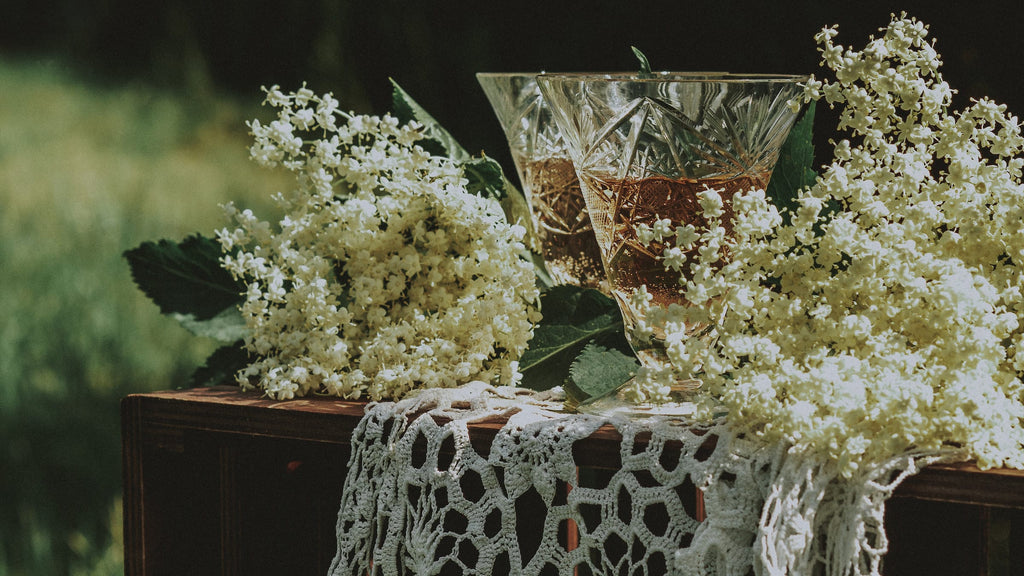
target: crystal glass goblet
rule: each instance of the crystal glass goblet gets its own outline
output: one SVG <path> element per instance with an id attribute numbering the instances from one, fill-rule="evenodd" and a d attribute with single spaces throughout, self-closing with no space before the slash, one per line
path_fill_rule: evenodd
<path id="1" fill-rule="evenodd" d="M 535 73 L 478 73 L 477 78 L 493 109 L 506 136 L 518 174 L 531 210 L 543 260 L 555 284 L 570 284 L 601 289 L 606 281 L 598 247 L 577 177 L 565 143 L 537 86 Z"/>
<path id="2" fill-rule="evenodd" d="M 723 226 L 730 232 L 731 198 L 737 191 L 766 188 L 781 147 L 796 117 L 788 102 L 799 95 L 804 76 L 664 72 L 645 74 L 542 74 L 537 80 L 572 157 L 598 242 L 610 289 L 622 312 L 628 341 L 645 367 L 669 368 L 663 333 L 656 331 L 652 337 L 637 337 L 633 329 L 644 316 L 631 302 L 633 292 L 644 285 L 655 306 L 690 305 L 681 295 L 680 280 L 688 273 L 666 269 L 662 256 L 666 246 L 675 246 L 674 235 L 647 244 L 638 240 L 637 227 L 668 218 L 671 230 L 689 224 L 700 230 L 707 227 L 697 195 L 708 188 L 718 190 L 723 201 Z M 680 380 L 674 389 L 684 394 L 698 385 L 699 380 Z M 688 337 L 702 337 L 708 326 L 686 326 Z"/>

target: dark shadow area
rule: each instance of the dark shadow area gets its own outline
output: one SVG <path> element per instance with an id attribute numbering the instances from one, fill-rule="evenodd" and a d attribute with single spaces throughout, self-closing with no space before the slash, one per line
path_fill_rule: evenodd
<path id="1" fill-rule="evenodd" d="M 629 46 L 641 47 L 656 69 L 820 74 L 813 35 L 826 25 L 839 24 L 841 44 L 857 47 L 901 10 L 929 24 L 945 62 L 945 76 L 963 100 L 986 95 L 1017 110 L 1024 109 L 1023 77 L 1016 56 L 1024 52 L 1024 39 L 1016 28 L 1022 5 L 1010 0 L 985 1 L 963 10 L 944 2 L 871 0 L 844 3 L 801 0 L 779 3 L 744 0 L 620 2 L 546 1 L 496 2 L 434 1 L 412 3 L 388 0 L 378 2 L 194 0 L 142 3 L 129 0 L 20 0 L 0 17 L 0 54 L 48 54 L 66 58 L 106 79 L 141 79 L 200 95 L 213 90 L 258 97 L 259 86 L 277 84 L 291 90 L 306 82 L 317 92 L 333 91 L 345 107 L 362 112 L 385 112 L 390 106 L 390 77 L 398 81 L 471 150 L 484 150 L 511 167 L 501 131 L 473 75 L 481 71 L 587 71 L 632 69 L 637 65 Z M 829 112 L 821 111 L 820 126 L 829 127 Z M 829 158 L 819 145 L 818 157 Z"/>

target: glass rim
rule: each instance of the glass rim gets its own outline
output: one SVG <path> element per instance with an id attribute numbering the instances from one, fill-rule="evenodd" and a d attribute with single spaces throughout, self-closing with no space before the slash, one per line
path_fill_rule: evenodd
<path id="1" fill-rule="evenodd" d="M 534 77 L 547 74 L 545 71 L 513 71 L 511 72 L 476 72 L 474 76 L 479 77 L 528 77 L 532 76 Z"/>
<path id="2" fill-rule="evenodd" d="M 649 73 L 635 72 L 582 72 L 538 73 L 537 78 L 558 81 L 580 81 L 613 83 L 618 82 L 662 82 L 666 81 L 685 82 L 708 82 L 735 83 L 754 82 L 779 83 L 806 82 L 812 77 L 808 74 L 743 73 L 720 72 L 710 71 L 706 72 L 696 71 L 656 71 Z"/>

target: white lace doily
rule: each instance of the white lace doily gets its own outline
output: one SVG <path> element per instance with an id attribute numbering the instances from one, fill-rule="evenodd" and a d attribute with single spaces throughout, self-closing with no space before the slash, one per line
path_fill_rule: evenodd
<path id="1" fill-rule="evenodd" d="M 895 487 L 925 464 L 955 455 L 907 454 L 875 466 L 850 479 L 839 477 L 831 464 L 788 452 L 784 446 L 766 446 L 734 436 L 724 421 L 705 427 L 678 420 L 652 418 L 634 420 L 561 413 L 561 402 L 516 389 L 496 388 L 477 383 L 457 390 L 430 390 L 400 402 L 371 405 L 352 437 L 352 452 L 337 523 L 338 550 L 329 575 L 540 574 L 713 575 L 717 576 L 826 574 L 836 576 L 878 574 L 887 543 L 883 526 L 884 503 Z M 607 423 L 622 434 L 618 460 L 604 470 L 577 467 L 572 447 Z M 507 417 L 487 451 L 475 449 L 467 429 L 470 422 Z M 695 487 L 703 492 L 704 521 L 697 521 Z M 565 535 L 574 531 L 577 535 L 575 547 Z"/>

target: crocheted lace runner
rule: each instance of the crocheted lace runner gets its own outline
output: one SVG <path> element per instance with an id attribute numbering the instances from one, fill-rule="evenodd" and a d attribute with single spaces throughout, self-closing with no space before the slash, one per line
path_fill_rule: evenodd
<path id="1" fill-rule="evenodd" d="M 338 549 L 330 575 L 467 574 L 573 574 L 798 575 L 825 574 L 837 576 L 878 574 L 887 543 L 883 525 L 884 503 L 896 486 L 923 466 L 956 454 L 904 454 L 844 480 L 828 463 L 789 453 L 784 446 L 764 446 L 732 434 L 724 421 L 703 427 L 675 419 L 613 419 L 560 412 L 561 403 L 521 390 L 476 384 L 457 390 L 430 390 L 400 402 L 372 404 L 356 430 L 337 523 Z M 618 466 L 607 471 L 577 469 L 572 445 L 609 423 L 622 434 Z M 470 442 L 468 423 L 495 417 L 509 418 L 483 455 Z M 698 518 L 695 487 L 703 491 L 703 521 Z"/>

